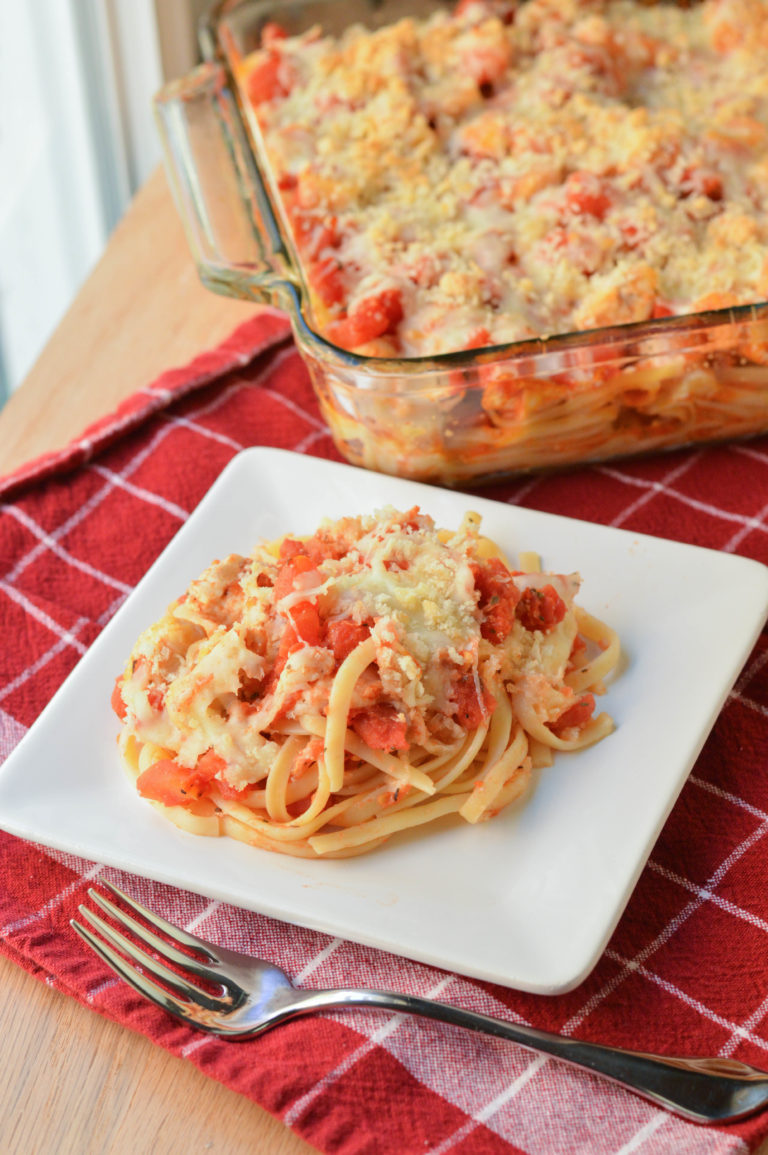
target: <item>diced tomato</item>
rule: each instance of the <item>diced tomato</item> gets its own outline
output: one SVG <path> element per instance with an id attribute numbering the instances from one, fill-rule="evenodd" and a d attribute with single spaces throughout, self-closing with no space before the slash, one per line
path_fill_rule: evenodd
<path id="1" fill-rule="evenodd" d="M 307 552 L 305 542 L 286 537 L 280 542 L 279 554 L 280 560 L 288 560 L 302 554 L 306 556 Z"/>
<path id="2" fill-rule="evenodd" d="M 553 722 L 549 722 L 549 729 L 557 736 L 561 735 L 565 730 L 573 728 L 581 729 L 591 719 L 595 706 L 595 698 L 590 692 L 580 697 L 574 704 L 569 707 Z"/>
<path id="3" fill-rule="evenodd" d="M 565 193 L 566 205 L 571 212 L 579 214 L 586 214 L 602 220 L 611 204 L 610 200 L 599 177 L 592 173 L 579 171 L 570 174 L 565 183 Z"/>
<path id="4" fill-rule="evenodd" d="M 715 170 L 702 168 L 686 167 L 682 174 L 678 183 L 680 195 L 685 198 L 691 195 L 703 195 L 715 202 L 722 200 L 724 190 L 722 176 Z"/>
<path id="5" fill-rule="evenodd" d="M 285 39 L 288 35 L 286 30 L 280 24 L 275 21 L 267 21 L 264 25 L 261 32 L 261 40 L 262 44 L 265 48 L 269 48 L 277 41 Z"/>
<path id="6" fill-rule="evenodd" d="M 280 548 L 280 560 L 290 560 L 300 555 L 308 557 L 315 567 L 330 557 L 338 557 L 343 556 L 344 550 L 339 551 L 335 542 L 331 539 L 325 540 L 317 534 L 309 538 L 300 541 L 290 538 L 283 539 Z"/>
<path id="7" fill-rule="evenodd" d="M 204 771 L 200 772 L 197 767 L 193 768 L 184 767 L 169 758 L 153 764 L 137 778 L 137 790 L 141 796 L 157 801 L 167 806 L 187 806 L 198 800 L 204 792 L 211 775 Z"/>
<path id="8" fill-rule="evenodd" d="M 636 247 L 644 238 L 643 231 L 639 228 L 637 224 L 631 221 L 624 221 L 619 224 L 619 228 L 624 242 L 627 247 L 632 248 Z"/>
<path id="9" fill-rule="evenodd" d="M 309 281 L 316 294 L 325 305 L 330 307 L 343 301 L 345 293 L 342 266 L 335 257 L 328 256 L 312 264 L 309 270 Z"/>
<path id="10" fill-rule="evenodd" d="M 408 749 L 409 743 L 406 736 L 407 722 L 405 717 L 388 704 L 379 704 L 355 713 L 350 719 L 350 728 L 373 749 L 385 751 L 395 751 Z"/>
<path id="11" fill-rule="evenodd" d="M 323 217 L 313 212 L 299 208 L 293 214 L 291 222 L 296 242 L 303 254 L 311 259 L 320 258 L 330 249 L 338 247 L 340 238 L 338 234 L 336 217 Z"/>
<path id="12" fill-rule="evenodd" d="M 348 315 L 329 326 L 329 335 L 334 342 L 344 348 L 353 349 L 386 334 L 394 332 L 403 316 L 402 296 L 399 289 L 386 290 L 357 302 Z"/>
<path id="13" fill-rule="evenodd" d="M 213 749 L 209 749 L 198 758 L 195 769 L 197 773 L 207 781 L 226 770 L 226 763 L 224 759 L 216 753 Z"/>
<path id="14" fill-rule="evenodd" d="M 652 313 L 652 318 L 659 319 L 673 315 L 673 309 L 661 301 L 657 299 L 654 305 Z"/>
<path id="15" fill-rule="evenodd" d="M 419 519 L 421 515 L 420 506 L 415 505 L 401 515 L 398 520 L 400 525 L 405 529 L 419 530 Z"/>
<path id="16" fill-rule="evenodd" d="M 125 719 L 127 712 L 125 704 L 121 694 L 122 677 L 117 677 L 111 695 L 111 706 L 116 715 L 121 721 Z"/>
<path id="17" fill-rule="evenodd" d="M 492 344 L 492 338 L 490 332 L 485 328 L 480 328 L 470 335 L 465 344 L 466 350 L 486 347 Z"/>
<path id="18" fill-rule="evenodd" d="M 370 631 L 367 625 L 357 623 L 348 619 L 329 621 L 326 627 L 326 644 L 333 652 L 335 659 L 339 663 L 345 659 L 355 648 L 369 637 Z"/>
<path id="19" fill-rule="evenodd" d="M 271 51 L 253 69 L 247 78 L 247 90 L 250 101 L 256 105 L 286 94 L 288 90 L 281 76 L 282 58 L 277 52 Z"/>
<path id="20" fill-rule="evenodd" d="M 493 711 L 496 705 L 496 700 L 490 692 L 478 682 L 473 674 L 464 673 L 454 683 L 452 696 L 456 706 L 457 721 L 464 729 L 476 729 Z"/>
<path id="21" fill-rule="evenodd" d="M 317 646 L 321 644 L 322 638 L 322 626 L 317 606 L 308 600 L 293 604 L 288 611 L 288 615 L 298 640 L 309 646 Z"/>
<path id="22" fill-rule="evenodd" d="M 479 595 L 479 607 L 483 615 L 481 626 L 481 636 L 495 644 L 500 644 L 510 632 L 515 620 L 515 612 L 520 596 L 520 592 L 515 585 L 510 572 L 501 559 L 493 558 L 473 567 L 475 587 Z"/>
<path id="23" fill-rule="evenodd" d="M 510 633 L 515 620 L 515 609 L 516 603 L 515 599 L 509 598 L 498 602 L 486 609 L 483 621 L 481 625 L 481 635 L 487 640 L 496 645 L 501 644 Z"/>
<path id="24" fill-rule="evenodd" d="M 274 595 L 276 602 L 294 590 L 294 581 L 299 574 L 308 572 L 315 569 L 315 563 L 303 552 L 290 558 L 280 569 L 274 587 Z"/>
<path id="25" fill-rule="evenodd" d="M 539 631 L 546 632 L 561 621 L 565 615 L 567 607 L 565 603 L 552 585 L 547 585 L 540 589 L 531 587 L 523 592 L 517 607 L 516 616 L 526 630 L 533 631 Z"/>
<path id="26" fill-rule="evenodd" d="M 161 688 L 157 686 L 149 686 L 147 693 L 147 699 L 150 706 L 153 710 L 159 713 L 163 710 L 165 702 L 165 687 Z"/>

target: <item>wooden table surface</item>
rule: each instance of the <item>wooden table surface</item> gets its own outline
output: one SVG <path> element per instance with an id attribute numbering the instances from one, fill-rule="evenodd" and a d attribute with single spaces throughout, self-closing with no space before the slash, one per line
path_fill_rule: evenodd
<path id="1" fill-rule="evenodd" d="M 191 1063 L 171 1056 L 147 1039 L 106 1020 L 41 983 L 0 956 L 0 1036 L 4 1041 L 0 1085 L 0 1151 L 22 1155 L 127 1153 L 131 1155 L 209 1152 L 224 1155 L 300 1155 L 314 1150 L 252 1102 L 202 1075 Z M 168 368 L 183 365 L 201 351 L 219 342 L 252 312 L 252 306 L 213 295 L 200 285 L 162 172 L 158 171 L 141 191 L 111 239 L 107 249 L 29 375 L 0 412 L 0 476 L 45 451 L 62 447 L 95 419 L 112 411 L 118 402 Z"/>

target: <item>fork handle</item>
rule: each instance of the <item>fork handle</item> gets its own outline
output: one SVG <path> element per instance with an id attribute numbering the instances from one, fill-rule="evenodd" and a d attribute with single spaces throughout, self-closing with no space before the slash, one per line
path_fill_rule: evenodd
<path id="1" fill-rule="evenodd" d="M 287 1018 L 324 1009 L 365 1006 L 425 1017 L 512 1041 L 522 1046 L 599 1074 L 684 1117 L 700 1123 L 733 1121 L 748 1116 L 768 1105 L 768 1075 L 738 1061 L 720 1058 L 691 1058 L 669 1057 L 625 1050 L 553 1034 L 525 1024 L 503 1020 L 440 1002 L 391 992 L 357 989 L 338 989 L 329 991 L 301 991 L 302 1001 L 286 1014 Z"/>

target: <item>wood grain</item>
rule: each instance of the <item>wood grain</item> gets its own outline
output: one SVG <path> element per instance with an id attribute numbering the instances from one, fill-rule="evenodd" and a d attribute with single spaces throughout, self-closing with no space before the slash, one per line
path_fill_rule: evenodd
<path id="1" fill-rule="evenodd" d="M 143 1037 L 104 1018 L 50 988 L 0 956 L 0 1028 L 3 1040 L 3 1077 L 0 1081 L 0 1150 L 7 1152 L 71 1155 L 104 1155 L 108 1152 L 135 1155 L 177 1155 L 181 1152 L 207 1152 L 213 1155 L 307 1155 L 316 1150 L 248 1099 L 203 1076 L 191 1063 L 174 1057 Z"/>

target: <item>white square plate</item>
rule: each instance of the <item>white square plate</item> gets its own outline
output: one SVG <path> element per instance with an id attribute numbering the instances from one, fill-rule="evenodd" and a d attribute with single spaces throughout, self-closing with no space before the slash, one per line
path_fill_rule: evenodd
<path id="1" fill-rule="evenodd" d="M 0 770 L 0 827 L 26 839 L 285 920 L 510 987 L 546 994 L 572 989 L 591 971 L 619 919 L 652 846 L 768 614 L 768 568 L 748 559 L 529 510 L 277 450 L 245 450 L 232 461 Z M 587 752 L 558 755 L 524 806 L 474 828 L 458 821 L 396 838 L 367 856 L 335 861 L 300 860 L 251 848 L 232 840 L 199 838 L 176 829 L 136 795 L 120 767 L 109 694 L 135 639 L 214 558 L 233 552 L 248 553 L 258 538 L 313 532 L 320 519 L 373 511 L 387 503 L 406 510 L 416 503 L 441 526 L 456 527 L 468 508 L 482 513 L 484 530 L 513 557 L 524 548 L 540 552 L 545 570 L 582 574 L 581 605 L 619 630 L 623 649 L 622 667 L 600 703 L 616 720 L 617 731 Z"/>

